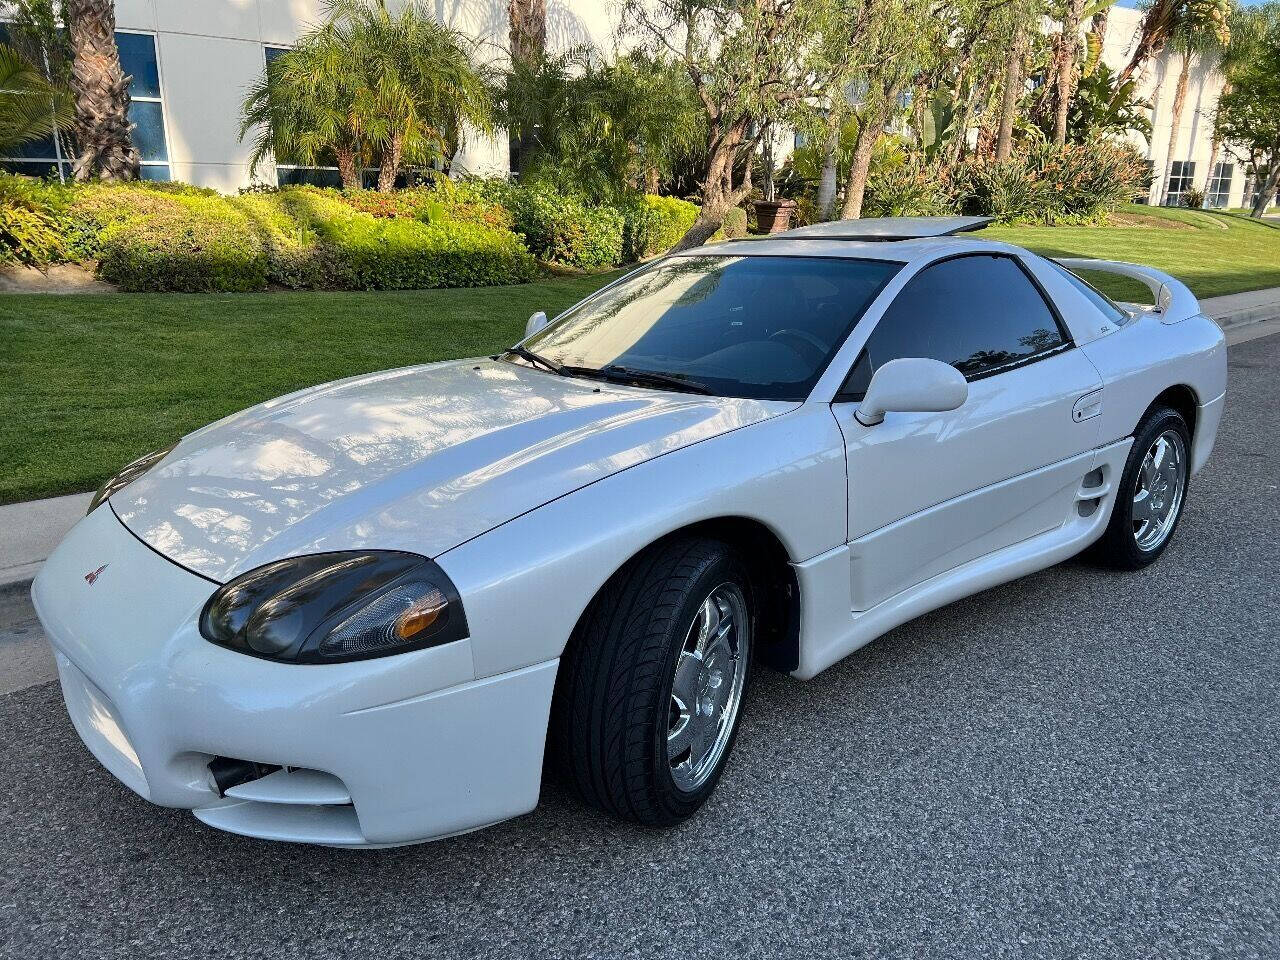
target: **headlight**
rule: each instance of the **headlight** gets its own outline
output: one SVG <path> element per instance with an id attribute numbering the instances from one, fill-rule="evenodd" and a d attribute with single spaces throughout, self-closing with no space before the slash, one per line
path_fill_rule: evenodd
<path id="1" fill-rule="evenodd" d="M 222 586 L 207 602 L 200 619 L 200 632 L 209 641 L 253 656 L 295 663 L 331 663 L 385 656 L 449 642 L 467 637 L 467 623 L 455 587 L 436 563 L 418 555 L 388 551 L 352 551 L 303 556 L 274 562 L 249 572 Z"/>
<path id="2" fill-rule="evenodd" d="M 177 441 L 167 447 L 145 455 L 128 464 L 109 480 L 97 491 L 90 504 L 87 513 L 91 513 L 102 503 L 115 493 L 127 486 L 155 466 L 176 447 Z"/>

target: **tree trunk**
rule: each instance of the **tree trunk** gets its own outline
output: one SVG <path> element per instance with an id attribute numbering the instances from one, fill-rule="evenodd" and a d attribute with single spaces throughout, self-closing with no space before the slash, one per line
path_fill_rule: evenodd
<path id="1" fill-rule="evenodd" d="M 355 152 L 350 146 L 339 146 L 334 149 L 337 156 L 338 166 L 344 189 L 351 190 L 358 189 L 362 186 L 357 168 Z"/>
<path id="2" fill-rule="evenodd" d="M 1215 178 L 1215 169 L 1220 148 L 1220 143 L 1216 136 L 1211 138 L 1211 150 L 1208 162 L 1208 172 L 1205 180 L 1204 195 L 1202 202 L 1202 208 L 1206 209 L 1210 208 L 1210 189 Z"/>
<path id="3" fill-rule="evenodd" d="M 1254 218 L 1261 218 L 1273 200 L 1280 182 L 1280 144 L 1272 153 L 1266 179 L 1260 184 L 1255 192 L 1250 216 Z"/>
<path id="4" fill-rule="evenodd" d="M 509 52 L 511 60 L 535 63 L 544 56 L 546 45 L 546 0 L 508 0 L 509 34 Z M 528 133 L 509 138 L 509 168 L 514 173 L 519 174 L 526 163 L 533 144 L 532 138 Z"/>
<path id="5" fill-rule="evenodd" d="M 1025 25 L 1019 24 L 1015 31 L 1005 77 L 995 154 L 995 160 L 1000 161 L 1008 159 L 1012 151 L 1012 133 L 1015 116 L 1022 89 L 1022 68 L 1023 52 L 1026 39 Z"/>
<path id="6" fill-rule="evenodd" d="M 1155 0 L 1143 15 L 1140 37 L 1128 64 L 1120 71 L 1116 81 L 1117 88 L 1132 77 L 1144 64 L 1148 59 L 1158 56 L 1162 53 L 1168 38 L 1168 26 L 1172 19 L 1172 12 L 1181 0 Z"/>
<path id="7" fill-rule="evenodd" d="M 382 153 L 377 186 L 378 191 L 382 193 L 388 193 L 393 192 L 397 175 L 399 171 L 403 149 L 403 143 L 402 134 L 396 133 Z"/>
<path id="8" fill-rule="evenodd" d="M 1221 144 L 1215 131 L 1211 137 L 1211 150 L 1208 163 L 1208 173 L 1205 181 L 1204 198 L 1201 208 L 1209 208 L 1209 189 L 1215 177 L 1215 170 L 1220 150 Z M 1231 91 L 1231 86 L 1229 82 L 1224 84 L 1219 96 L 1219 100 Z"/>
<path id="9" fill-rule="evenodd" d="M 75 178 L 82 181 L 97 176 L 107 181 L 134 180 L 139 176 L 139 155 L 131 143 L 128 88 L 131 78 L 123 74 L 115 38 L 115 14 L 112 0 L 66 0 L 63 6 L 73 57 L 71 82 L 76 108 L 75 135 L 79 152 L 74 164 Z"/>
<path id="10" fill-rule="evenodd" d="M 697 218 L 683 237 L 668 252 L 673 253 L 702 246 L 722 227 L 728 210 L 733 206 L 722 196 L 710 201 L 704 198 Z"/>
<path id="11" fill-rule="evenodd" d="M 1095 37 L 1100 53 L 1105 41 L 1109 15 L 1109 8 L 1104 8 L 1093 16 L 1091 22 L 1091 32 Z"/>
<path id="12" fill-rule="evenodd" d="M 545 53 L 546 40 L 546 0 L 508 0 L 510 56 L 514 60 L 534 61 Z"/>
<path id="13" fill-rule="evenodd" d="M 1067 125 L 1070 103 L 1074 88 L 1080 24 L 1085 0 L 1067 0 L 1067 7 L 1057 58 L 1057 64 L 1054 139 L 1055 144 L 1064 144 L 1066 140 Z"/>
<path id="14" fill-rule="evenodd" d="M 816 204 L 819 220 L 828 221 L 834 217 L 837 186 L 837 167 L 839 144 L 839 130 L 838 126 L 830 131 L 824 146 L 823 162 Z"/>
<path id="15" fill-rule="evenodd" d="M 841 211 L 841 219 L 855 219 L 860 217 L 865 193 L 865 189 L 875 145 L 886 123 L 884 115 L 864 116 L 859 127 L 853 150 L 849 175 L 846 182 L 845 196 Z"/>
<path id="16" fill-rule="evenodd" d="M 698 216 L 684 236 L 669 251 L 673 253 L 704 245 L 722 226 L 727 212 L 751 192 L 752 165 L 748 161 L 744 182 L 735 188 L 733 184 L 733 170 L 746 128 L 746 120 L 734 124 L 724 133 L 714 128 L 708 133 L 709 143 L 713 144 L 702 190 L 702 200 Z"/>
<path id="17" fill-rule="evenodd" d="M 976 99 L 979 89 L 985 86 L 986 77 L 983 83 L 971 83 L 960 114 L 960 119 L 957 125 L 956 135 L 949 149 L 948 166 L 956 166 L 960 161 L 964 151 L 968 144 L 968 133 L 974 117 Z"/>
<path id="18" fill-rule="evenodd" d="M 1162 183 L 1162 205 L 1167 205 L 1170 198 L 1170 181 L 1179 139 L 1181 116 L 1185 105 L 1191 56 L 1184 54 L 1172 108 L 1172 123 Z"/>

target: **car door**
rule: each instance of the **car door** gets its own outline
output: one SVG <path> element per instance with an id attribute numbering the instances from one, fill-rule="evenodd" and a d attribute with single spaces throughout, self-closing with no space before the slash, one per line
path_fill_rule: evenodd
<path id="1" fill-rule="evenodd" d="M 853 610 L 865 610 L 933 576 L 1061 525 L 1075 508 L 1076 494 L 1091 470 L 1098 421 L 1082 412 L 1101 386 L 1100 377 L 1023 265 L 1011 255 L 982 253 L 956 256 L 926 266 L 904 286 L 873 328 L 832 409 L 846 441 Z M 970 394 L 960 409 L 939 413 L 888 413 L 883 422 L 867 428 L 853 414 L 877 366 L 897 357 L 927 357 L 950 363 L 966 375 Z"/>

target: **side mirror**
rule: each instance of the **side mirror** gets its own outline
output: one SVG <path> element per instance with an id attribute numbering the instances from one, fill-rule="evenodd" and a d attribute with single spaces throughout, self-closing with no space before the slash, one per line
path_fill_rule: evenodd
<path id="1" fill-rule="evenodd" d="M 937 360 L 922 358 L 899 358 L 885 363 L 875 371 L 863 400 L 855 411 L 855 418 L 866 427 L 882 423 L 887 412 L 941 412 L 957 409 L 967 401 L 968 387 L 964 376 L 952 366 Z"/>
<path id="2" fill-rule="evenodd" d="M 538 311 L 531 315 L 526 325 L 525 332 L 525 337 L 528 337 L 541 330 L 547 326 L 549 322 L 546 312 Z"/>

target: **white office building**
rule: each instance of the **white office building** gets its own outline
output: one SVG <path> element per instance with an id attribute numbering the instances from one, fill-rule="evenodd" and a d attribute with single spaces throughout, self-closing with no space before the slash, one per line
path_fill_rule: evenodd
<path id="1" fill-rule="evenodd" d="M 293 44 L 304 29 L 322 17 L 322 0 L 116 0 L 118 39 L 124 71 L 133 76 L 131 115 L 146 178 L 179 180 L 231 192 L 254 181 L 337 183 L 337 170 L 263 166 L 251 178 L 248 143 L 239 141 L 240 107 L 248 86 L 260 75 L 269 58 Z M 1207 191 L 1212 206 L 1241 206 L 1246 196 L 1245 173 L 1239 161 L 1220 150 L 1211 178 L 1209 169 L 1213 112 L 1222 87 L 1221 77 L 1197 64 L 1193 69 L 1173 167 L 1173 196 L 1190 186 Z M 585 42 L 612 53 L 617 35 L 618 8 L 614 0 L 549 0 L 548 7 L 548 46 L 562 50 Z M 1171 113 L 1181 59 L 1170 53 L 1142 70 L 1142 90 L 1154 107 L 1154 129 L 1150 145 L 1138 137 L 1136 143 L 1152 161 L 1154 177 L 1149 201 L 1157 204 L 1164 196 L 1162 179 L 1169 150 Z M 484 56 L 501 57 L 508 33 L 507 0 L 416 0 L 442 21 L 475 38 Z M 1138 35 L 1139 10 L 1113 8 L 1103 53 L 1108 65 L 1122 68 Z M 456 160 L 458 169 L 499 175 L 507 171 L 506 143 L 474 138 Z M 69 172 L 69 161 L 51 137 L 6 162 L 12 168 L 33 173 Z"/>
<path id="2" fill-rule="evenodd" d="M 1219 148 L 1212 171 L 1208 168 L 1214 153 L 1212 139 L 1215 110 L 1224 85 L 1222 76 L 1198 60 L 1191 65 L 1188 87 L 1181 118 L 1169 181 L 1169 202 L 1176 204 L 1183 190 L 1194 188 L 1206 193 L 1206 205 L 1219 208 L 1243 206 L 1248 190 L 1245 166 L 1225 149 Z M 1152 105 L 1152 131 L 1150 143 L 1136 135 L 1133 141 L 1152 163 L 1153 178 L 1147 202 L 1157 204 L 1165 200 L 1165 171 L 1170 152 L 1174 103 L 1183 56 L 1168 51 L 1159 58 L 1144 64 L 1139 75 L 1140 96 Z M 1116 72 L 1127 64 L 1139 36 L 1142 12 L 1132 8 L 1115 7 L 1111 10 L 1103 50 L 1103 61 Z"/>

